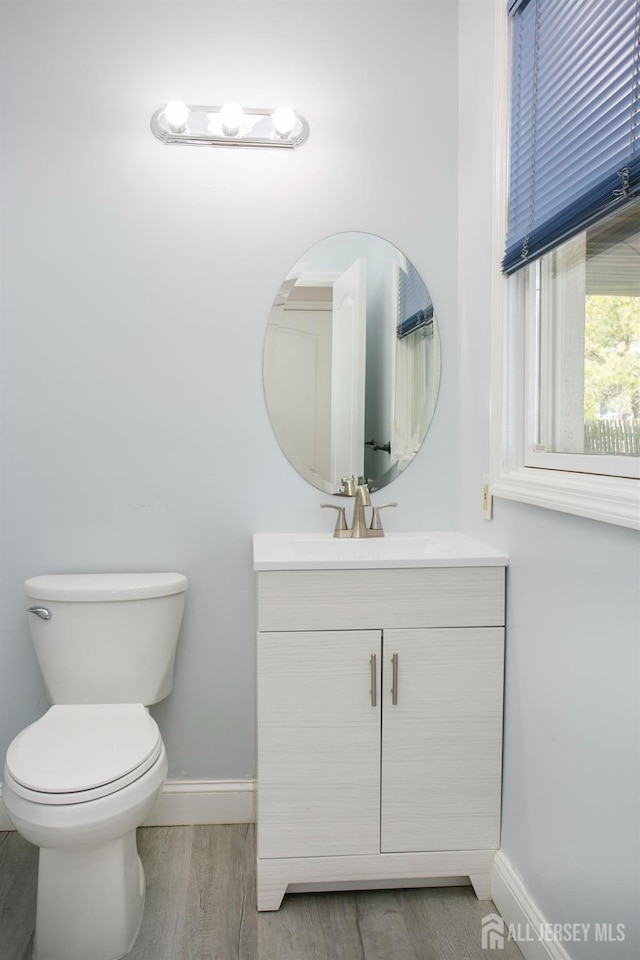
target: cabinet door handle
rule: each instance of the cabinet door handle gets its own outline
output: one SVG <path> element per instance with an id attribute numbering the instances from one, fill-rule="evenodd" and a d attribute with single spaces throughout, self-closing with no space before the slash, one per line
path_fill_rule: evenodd
<path id="1" fill-rule="evenodd" d="M 398 700 L 398 654 L 394 653 L 392 656 L 392 687 L 391 691 L 392 697 L 392 704 L 397 706 Z"/>
<path id="2" fill-rule="evenodd" d="M 370 658 L 371 682 L 371 687 L 370 691 L 371 699 L 371 707 L 377 707 L 377 674 L 376 663 L 377 661 L 376 654 L 372 654 Z"/>

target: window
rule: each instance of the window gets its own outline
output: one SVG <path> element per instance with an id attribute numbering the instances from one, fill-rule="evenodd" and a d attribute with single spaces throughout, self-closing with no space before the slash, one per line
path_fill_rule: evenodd
<path id="1" fill-rule="evenodd" d="M 526 367 L 533 372 L 533 381 L 527 395 L 527 439 L 524 460 L 526 466 L 640 478 L 640 203 L 635 203 L 551 250 L 526 269 L 530 272 L 529 287 L 535 290 L 532 322 L 526 349 Z"/>
<path id="2" fill-rule="evenodd" d="M 508 277 L 507 364 L 504 377 L 506 402 L 500 475 L 492 485 L 493 493 L 640 528 L 640 172 L 640 0 L 511 0 L 511 93 L 508 232 L 502 270 Z"/>

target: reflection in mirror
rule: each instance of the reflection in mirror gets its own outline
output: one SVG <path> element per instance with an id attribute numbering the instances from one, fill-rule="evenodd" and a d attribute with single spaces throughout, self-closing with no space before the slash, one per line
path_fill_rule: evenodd
<path id="1" fill-rule="evenodd" d="M 430 296 L 416 269 L 395 246 L 373 235 L 353 232 L 334 235 L 313 246 L 284 278 L 270 313 L 264 347 L 264 388 L 269 415 L 280 447 L 299 474 L 320 490 L 334 494 L 346 492 L 345 479 L 364 478 L 372 490 L 385 486 L 412 461 L 423 441 L 433 417 L 440 377 L 440 348 L 436 318 Z"/>

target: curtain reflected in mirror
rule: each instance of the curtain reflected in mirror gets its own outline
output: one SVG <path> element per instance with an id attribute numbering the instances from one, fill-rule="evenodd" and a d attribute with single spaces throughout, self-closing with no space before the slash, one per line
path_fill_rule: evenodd
<path id="1" fill-rule="evenodd" d="M 315 487 L 332 495 L 343 492 L 345 478 L 366 481 L 372 490 L 385 486 L 411 463 L 425 438 L 434 413 L 440 378 L 440 347 L 436 317 L 429 291 L 413 265 L 397 248 L 379 237 L 362 233 L 339 233 L 313 246 L 294 266 L 282 282 L 269 317 L 264 348 L 264 384 L 267 407 L 276 438 L 292 466 Z"/>

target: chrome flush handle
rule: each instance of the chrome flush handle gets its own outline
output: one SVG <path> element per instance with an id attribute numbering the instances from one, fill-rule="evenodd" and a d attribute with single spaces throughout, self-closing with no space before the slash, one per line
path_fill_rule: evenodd
<path id="1" fill-rule="evenodd" d="M 28 612 L 36 615 L 42 619 L 47 620 L 51 619 L 51 615 L 50 611 L 46 608 L 42 607 L 28 607 Z"/>

